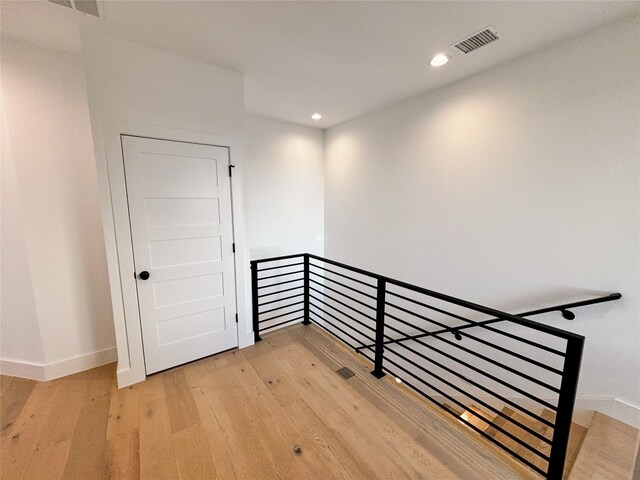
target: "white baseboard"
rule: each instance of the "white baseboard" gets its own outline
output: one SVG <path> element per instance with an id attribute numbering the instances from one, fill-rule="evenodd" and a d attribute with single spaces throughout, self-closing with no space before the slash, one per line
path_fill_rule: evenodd
<path id="1" fill-rule="evenodd" d="M 124 388 L 143 381 L 146 379 L 146 373 L 144 369 L 138 368 L 136 369 L 132 368 L 122 369 L 123 370 L 118 369 L 116 374 L 117 378 L 117 382 L 118 388 Z"/>
<path id="2" fill-rule="evenodd" d="M 600 412 L 634 427 L 640 430 L 640 407 L 636 406 L 617 398 L 611 397 L 577 397 L 574 409 L 573 421 L 583 426 L 588 427 L 591 423 L 594 411 Z"/>
<path id="3" fill-rule="evenodd" d="M 30 362 L 21 360 L 5 359 L 0 359 L 0 373 L 7 375 L 43 381 L 47 381 L 69 375 L 117 361 L 117 351 L 115 347 L 103 350 L 76 356 L 49 363 Z"/>
<path id="4" fill-rule="evenodd" d="M 620 399 L 616 399 L 615 398 L 611 416 L 640 430 L 640 406 L 637 406 Z"/>
<path id="5" fill-rule="evenodd" d="M 0 362 L 0 374 L 16 377 L 26 378 L 35 380 L 46 381 L 43 364 L 24 361 L 8 360 L 2 359 Z"/>
<path id="6" fill-rule="evenodd" d="M 238 336 L 238 344 L 239 342 L 238 348 L 241 349 L 254 345 L 254 333 L 253 331 L 247 332 L 243 332 L 239 329 Z"/>

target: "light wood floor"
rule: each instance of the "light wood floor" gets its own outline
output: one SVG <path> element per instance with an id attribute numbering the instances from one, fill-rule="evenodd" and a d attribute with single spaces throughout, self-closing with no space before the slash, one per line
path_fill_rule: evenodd
<path id="1" fill-rule="evenodd" d="M 446 479 L 500 479 L 539 478 L 463 427 L 398 387 L 389 379 L 377 380 L 367 372 L 370 368 L 312 326 L 295 326 L 269 335 L 256 346 L 219 355 L 156 375 L 139 384 L 120 390 L 116 389 L 114 364 L 50 382 L 38 382 L 2 376 L 1 391 L 1 447 L 0 470 L 2 479 L 178 479 Z M 346 381 L 334 371 L 347 365 L 356 375 Z"/>

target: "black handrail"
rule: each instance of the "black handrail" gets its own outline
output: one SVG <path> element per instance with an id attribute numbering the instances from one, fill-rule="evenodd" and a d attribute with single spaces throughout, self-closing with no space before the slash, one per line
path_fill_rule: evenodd
<path id="1" fill-rule="evenodd" d="M 514 315 L 417 286 L 312 254 L 295 254 L 251 261 L 254 338 L 261 341 L 260 333 L 299 322 L 317 325 L 374 363 L 372 374 L 378 378 L 399 372 L 409 376 L 401 380 L 410 388 L 548 479 L 561 479 L 565 460 L 584 342 L 580 335 L 525 318 L 558 310 L 568 320 L 576 318 L 571 309 L 620 299 L 620 293 L 533 310 Z M 466 411 L 545 462 L 546 468 L 532 461 L 457 414 L 439 398 L 444 398 L 463 408 L 467 408 L 457 393 L 500 416 L 509 426 L 490 421 L 472 409 Z M 554 430 L 550 440 L 520 420 L 505 413 L 468 390 L 469 385 Z M 444 338 L 445 334 L 453 334 L 458 341 L 466 337 L 481 345 L 545 371 L 545 376 L 522 371 L 508 362 Z M 504 393 L 497 392 L 494 385 L 499 385 L 555 412 L 555 418 L 550 420 L 532 411 Z M 433 305 L 422 298 L 434 299 L 494 318 L 478 321 Z M 521 342 L 547 358 L 543 361 L 498 343 L 503 338 Z M 543 387 L 557 397 L 556 403 L 513 383 L 512 378 L 531 386 Z M 499 322 L 509 322 L 524 327 L 524 337 L 494 327 Z M 465 323 L 457 326 L 450 326 L 424 313 L 425 309 Z M 564 341 L 564 347 L 549 346 L 539 340 L 540 333 Z M 480 328 L 499 335 L 485 340 L 467 332 L 472 328 Z M 529 443 L 527 439 L 534 438 L 551 446 L 548 455 Z M 268 284 L 260 281 L 286 276 L 286 281 Z M 538 332 L 535 341 L 526 335 L 527 329 Z M 494 366 L 498 373 L 487 371 L 486 365 Z M 272 312 L 281 312 L 267 318 L 260 316 Z M 486 363 L 481 365 L 473 364 L 474 358 Z M 512 426 L 518 429 L 529 437 L 514 432 Z M 303 299 L 294 303 L 285 303 L 299 297 Z M 550 381 L 551 376 L 558 380 L 559 386 Z M 547 364 L 562 361 L 561 367 Z M 392 331 L 403 337 L 391 338 Z M 269 293 L 258 294 L 260 290 L 267 288 Z M 288 271 L 300 265 L 302 270 Z M 267 276 L 260 277 L 259 272 L 268 272 Z M 293 263 L 277 263 L 294 259 Z M 332 283 L 328 287 L 322 280 Z M 270 266 L 259 268 L 267 262 Z M 410 329 L 411 335 L 402 328 Z"/>
<path id="2" fill-rule="evenodd" d="M 521 317 L 526 317 L 553 312 L 561 312 L 566 320 L 573 320 L 576 316 L 569 310 L 575 308 L 618 300 L 623 296 L 619 293 L 612 293 L 605 296 L 575 302 L 567 303 L 519 313 L 514 315 Z M 424 337 L 446 333 L 453 333 L 459 341 L 462 337 L 458 338 L 459 331 L 505 321 L 507 320 L 503 318 L 492 319 L 462 326 L 450 327 L 406 337 L 388 340 L 382 343 L 386 345 L 424 338 Z M 374 347 L 376 344 L 371 344 L 359 348 L 361 349 Z"/>
<path id="3" fill-rule="evenodd" d="M 400 287 L 460 306 L 504 320 L 508 320 L 518 324 L 530 327 L 543 332 L 552 334 L 564 338 L 584 338 L 579 335 L 533 321 L 514 315 L 461 299 L 448 295 L 411 284 L 345 264 L 328 259 L 312 254 L 302 254 L 321 261 L 327 263 L 367 276 L 375 278 L 377 280 L 384 280 L 386 284 L 394 285 Z"/>

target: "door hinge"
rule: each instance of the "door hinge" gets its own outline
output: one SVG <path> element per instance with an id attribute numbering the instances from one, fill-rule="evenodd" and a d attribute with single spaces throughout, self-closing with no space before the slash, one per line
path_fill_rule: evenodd
<path id="1" fill-rule="evenodd" d="M 235 165 L 230 164 L 228 167 L 229 175 L 229 177 L 232 177 L 232 169 L 235 168 Z"/>
<path id="2" fill-rule="evenodd" d="M 235 316 L 235 320 L 237 324 L 238 322 L 238 315 L 236 312 Z"/>
<path id="3" fill-rule="evenodd" d="M 232 252 L 235 253 L 236 251 L 236 247 L 235 243 L 232 243 Z"/>

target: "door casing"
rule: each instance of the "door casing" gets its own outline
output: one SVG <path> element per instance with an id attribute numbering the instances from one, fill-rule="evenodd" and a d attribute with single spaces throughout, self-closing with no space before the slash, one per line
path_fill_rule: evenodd
<path id="1" fill-rule="evenodd" d="M 117 380 L 120 388 L 142 381 L 146 378 L 140 319 L 137 302 L 132 243 L 127 202 L 121 135 L 139 136 L 164 140 L 220 146 L 229 148 L 231 161 L 235 166 L 231 185 L 232 213 L 234 221 L 234 236 L 236 245 L 235 266 L 236 273 L 235 282 L 238 312 L 238 337 L 239 349 L 253 344 L 252 325 L 249 316 L 250 309 L 249 254 L 244 225 L 245 214 L 242 198 L 242 169 L 244 146 L 241 138 L 221 136 L 130 122 L 102 122 L 102 129 L 93 129 L 101 207 L 117 349 L 118 353 Z M 97 147 L 104 144 L 104 150 Z"/>

